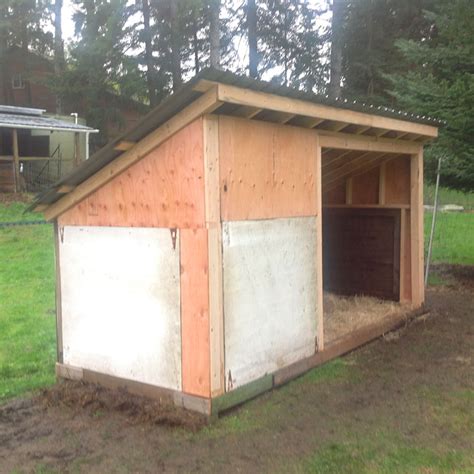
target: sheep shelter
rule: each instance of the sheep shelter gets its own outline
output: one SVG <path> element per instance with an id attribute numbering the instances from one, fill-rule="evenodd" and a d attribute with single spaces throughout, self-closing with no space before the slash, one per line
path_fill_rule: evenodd
<path id="1" fill-rule="evenodd" d="M 408 314 L 424 304 L 423 262 L 423 145 L 437 136 L 439 123 L 433 119 L 305 93 L 211 69 L 204 71 L 150 113 L 143 120 L 37 198 L 32 207 L 55 223 L 57 283 L 57 373 L 60 377 L 86 380 L 162 399 L 211 416 L 285 382 L 315 366 L 365 343 L 400 324 Z M 340 299 L 361 297 L 391 304 L 393 311 L 376 303 L 369 319 L 348 320 L 352 311 L 339 312 L 337 331 L 331 327 L 331 312 L 324 312 L 323 293 Z M 371 306 L 360 299 L 359 309 Z"/>

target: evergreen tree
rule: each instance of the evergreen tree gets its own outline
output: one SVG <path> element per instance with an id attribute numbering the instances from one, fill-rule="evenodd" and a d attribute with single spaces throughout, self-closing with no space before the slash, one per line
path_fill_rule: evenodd
<path id="1" fill-rule="evenodd" d="M 444 185 L 471 192 L 474 188 L 474 13 L 471 0 L 453 0 L 449 2 L 441 2 L 434 11 L 426 13 L 426 19 L 431 25 L 429 33 L 422 41 L 400 40 L 397 45 L 401 54 L 410 66 L 408 72 L 391 75 L 392 93 L 400 106 L 420 114 L 432 116 L 446 120 L 446 126 L 441 128 L 439 138 L 427 152 L 427 177 L 433 179 L 436 159 L 440 154 L 444 157 L 442 177 Z"/>

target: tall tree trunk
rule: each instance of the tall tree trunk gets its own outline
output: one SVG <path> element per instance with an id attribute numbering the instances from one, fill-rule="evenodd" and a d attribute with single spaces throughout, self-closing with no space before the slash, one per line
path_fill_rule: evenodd
<path id="1" fill-rule="evenodd" d="M 247 24 L 248 34 L 249 56 L 249 73 L 250 77 L 254 78 L 258 78 L 258 60 L 257 37 L 257 13 L 255 0 L 247 0 Z"/>
<path id="2" fill-rule="evenodd" d="M 200 70 L 199 51 L 198 29 L 198 25 L 197 21 L 196 14 L 194 14 L 193 19 L 193 50 L 194 56 L 195 70 L 195 74 L 198 74 Z"/>
<path id="3" fill-rule="evenodd" d="M 331 45 L 330 70 L 329 97 L 334 99 L 340 97 L 341 93 L 342 65 L 343 32 L 343 28 L 345 9 L 345 0 L 333 0 L 331 30 Z"/>
<path id="4" fill-rule="evenodd" d="M 177 11 L 178 4 L 178 0 L 169 0 L 170 12 L 171 40 L 171 64 L 173 84 L 173 90 L 176 91 L 182 83 L 181 63 L 181 59 L 179 41 L 179 34 L 178 9 Z"/>
<path id="5" fill-rule="evenodd" d="M 55 28 L 54 45 L 54 66 L 56 79 L 58 80 L 61 76 L 64 71 L 65 60 L 64 55 L 64 47 L 62 35 L 62 14 L 63 0 L 55 0 L 55 7 L 54 24 Z M 63 113 L 62 106 L 62 100 L 59 94 L 56 94 L 56 113 L 59 114 Z"/>
<path id="6" fill-rule="evenodd" d="M 7 63 L 8 37 L 8 33 L 7 28 L 9 16 L 8 15 L 8 6 L 0 3 L 0 70 L 2 86 L 2 94 L 0 97 L 0 102 L 7 105 L 10 104 L 10 76 L 8 72 L 9 70 Z"/>
<path id="7" fill-rule="evenodd" d="M 144 26 L 145 59 L 146 67 L 147 69 L 146 74 L 148 94 L 150 105 L 153 107 L 157 105 L 156 87 L 154 66 L 152 41 L 150 27 L 150 6 L 148 0 L 142 0 L 142 11 Z"/>
<path id="8" fill-rule="evenodd" d="M 216 68 L 220 68 L 220 26 L 219 22 L 220 6 L 220 0 L 210 0 L 209 4 L 210 12 L 210 63 L 211 67 Z"/>

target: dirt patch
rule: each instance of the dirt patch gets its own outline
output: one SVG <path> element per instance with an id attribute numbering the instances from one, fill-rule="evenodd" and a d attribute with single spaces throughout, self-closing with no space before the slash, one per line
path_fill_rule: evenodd
<path id="1" fill-rule="evenodd" d="M 81 473 L 128 472 L 139 473 L 180 472 L 301 472 L 296 469 L 302 461 L 328 447 L 330 456 L 336 456 L 340 447 L 368 447 L 370 457 L 393 446 L 393 453 L 421 463 L 408 469 L 397 469 L 399 459 L 393 464 L 383 464 L 398 472 L 472 472 L 474 446 L 473 423 L 474 293 L 455 286 L 433 288 L 426 293 L 429 316 L 410 324 L 400 337 L 390 342 L 381 338 L 341 359 L 310 372 L 296 381 L 266 394 L 199 430 L 199 424 L 188 426 L 181 418 L 175 421 L 174 414 L 163 416 L 162 407 L 149 414 L 149 402 L 96 387 L 73 384 L 56 387 L 34 398 L 12 401 L 0 406 L 0 472 L 76 472 Z M 426 465 L 438 453 L 458 453 L 449 458 L 451 464 L 437 469 Z M 463 288 L 468 288 L 469 280 L 462 269 Z M 354 458 L 351 450 L 346 457 L 350 464 Z M 428 455 L 420 460 L 420 452 Z"/>
<path id="2" fill-rule="evenodd" d="M 38 402 L 46 408 L 67 408 L 73 410 L 77 414 L 94 417 L 109 416 L 113 414 L 122 414 L 130 424 L 141 424 L 145 423 L 173 427 L 182 427 L 194 433 L 207 424 L 207 419 L 199 414 L 182 409 L 164 401 L 156 401 L 131 394 L 124 389 L 111 390 L 98 385 L 79 381 L 62 381 L 51 388 L 42 390 L 37 398 Z"/>
<path id="3" fill-rule="evenodd" d="M 378 322 L 387 317 L 404 314 L 408 311 L 407 307 L 395 302 L 367 296 L 343 296 L 325 292 L 324 297 L 324 333 L 325 341 L 329 343 L 353 331 Z"/>
<path id="4" fill-rule="evenodd" d="M 474 289 L 474 266 L 462 265 L 440 264 L 434 264 L 430 266 L 430 273 L 439 277 L 443 283 L 441 286 L 446 286 L 453 289 L 473 291 Z"/>

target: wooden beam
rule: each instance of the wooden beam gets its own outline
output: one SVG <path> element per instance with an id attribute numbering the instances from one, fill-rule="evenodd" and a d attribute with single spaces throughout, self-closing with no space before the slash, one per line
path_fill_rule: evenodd
<path id="1" fill-rule="evenodd" d="M 135 146 L 104 167 L 85 181 L 77 186 L 74 191 L 66 195 L 52 205 L 46 210 L 45 215 L 46 219 L 50 220 L 56 217 L 88 196 L 97 189 L 105 184 L 124 171 L 177 132 L 202 115 L 211 112 L 221 105 L 217 98 L 217 93 L 216 89 L 211 89 L 174 116 L 168 121 L 145 137 Z"/>
<path id="2" fill-rule="evenodd" d="M 209 300 L 209 323 L 210 359 L 210 379 L 211 397 L 221 395 L 225 392 L 224 338 L 223 291 L 222 256 L 222 240 L 220 200 L 220 176 L 219 153 L 219 117 L 207 115 L 203 119 L 204 171 L 206 224 L 208 231 L 208 253 L 209 263 L 208 268 Z"/>
<path id="3" fill-rule="evenodd" d="M 72 185 L 61 185 L 60 187 L 56 189 L 56 192 L 60 194 L 66 194 L 73 191 L 76 187 Z"/>
<path id="4" fill-rule="evenodd" d="M 15 192 L 17 193 L 21 191 L 20 172 L 19 152 L 18 139 L 18 134 L 17 129 L 12 129 L 12 145 L 13 149 L 14 171 L 14 182 Z"/>
<path id="5" fill-rule="evenodd" d="M 394 158 L 391 156 L 384 156 L 387 154 L 383 154 L 375 158 L 367 159 L 365 163 L 359 163 L 351 169 L 345 171 L 347 172 L 331 178 L 331 180 L 325 180 L 323 177 L 323 192 L 327 192 L 342 184 L 347 176 L 351 176 L 354 177 L 372 170 L 377 167 L 382 163 L 390 160 Z"/>
<path id="6" fill-rule="evenodd" d="M 436 137 L 438 134 L 438 128 L 423 124 L 414 123 L 367 113 L 358 112 L 325 105 L 308 102 L 303 100 L 284 97 L 268 93 L 246 89 L 230 85 L 218 84 L 218 99 L 221 101 L 246 106 L 297 114 L 315 118 L 342 122 L 350 124 L 361 125 L 405 132 L 416 133 L 430 137 Z"/>
<path id="7" fill-rule="evenodd" d="M 136 142 L 124 140 L 122 140 L 114 146 L 114 150 L 121 151 L 126 151 L 130 149 L 134 146 L 135 146 Z"/>
<path id="8" fill-rule="evenodd" d="M 385 204 L 385 194 L 386 172 L 386 163 L 382 163 L 380 167 L 379 174 L 379 196 L 378 201 L 381 205 Z"/>
<path id="9" fill-rule="evenodd" d="M 34 212 L 44 212 L 49 206 L 46 204 L 40 204 L 36 206 L 35 205 Z"/>
<path id="10" fill-rule="evenodd" d="M 243 117 L 241 118 L 251 119 L 253 118 L 260 113 L 264 109 L 257 107 L 247 106 L 243 106 L 236 110 L 233 114 L 234 116 Z"/>
<path id="11" fill-rule="evenodd" d="M 318 142 L 316 149 L 316 174 L 315 179 L 317 191 L 317 204 L 316 227 L 316 280 L 317 310 L 316 318 L 317 320 L 317 331 L 318 351 L 324 351 L 324 310 L 323 305 L 324 301 L 323 294 L 323 266 L 322 223 L 322 178 L 321 153 L 322 149 L 319 145 L 319 137 L 316 137 Z"/>
<path id="12" fill-rule="evenodd" d="M 405 273 L 407 269 L 405 268 L 406 238 L 406 209 L 402 208 L 401 210 L 400 223 L 400 259 L 399 272 L 400 276 L 399 287 L 399 301 L 402 303 L 406 302 L 405 293 Z"/>
<path id="13" fill-rule="evenodd" d="M 359 126 L 355 128 L 354 134 L 358 135 L 362 134 L 367 131 L 371 129 L 371 126 Z"/>
<path id="14" fill-rule="evenodd" d="M 423 216 L 423 148 L 419 147 L 418 153 L 411 155 L 410 190 L 410 220 L 411 242 L 411 267 L 412 303 L 414 307 L 418 307 L 422 305 L 424 301 L 424 281 L 423 277 L 424 265 L 424 249 L 423 245 L 424 239 Z"/>
<path id="15" fill-rule="evenodd" d="M 330 170 L 323 174 L 323 178 L 324 184 L 328 184 L 337 179 L 349 176 L 353 172 L 358 169 L 365 166 L 365 165 L 386 155 L 387 154 L 370 154 L 369 156 L 365 156 L 369 154 L 365 153 L 351 160 L 342 166 L 334 170 Z"/>
<path id="16" fill-rule="evenodd" d="M 411 143 L 392 140 L 374 137 L 345 134 L 331 134 L 327 131 L 321 130 L 317 132 L 321 135 L 321 144 L 323 147 L 344 149 L 361 150 L 366 151 L 383 152 L 403 154 L 412 154 L 417 152 L 419 145 Z"/>
<path id="17" fill-rule="evenodd" d="M 348 150 L 341 152 L 336 156 L 329 158 L 331 159 L 324 160 L 323 164 L 323 168 L 333 167 L 332 166 L 343 158 L 350 154 L 354 152 L 353 150 Z"/>
<path id="18" fill-rule="evenodd" d="M 352 177 L 348 177 L 347 179 L 346 177 L 345 196 L 345 202 L 350 205 L 352 204 L 353 188 L 353 181 Z"/>
<path id="19" fill-rule="evenodd" d="M 295 114 L 289 113 L 279 113 L 279 118 L 276 119 L 276 122 L 281 124 L 285 124 L 295 117 Z"/>

